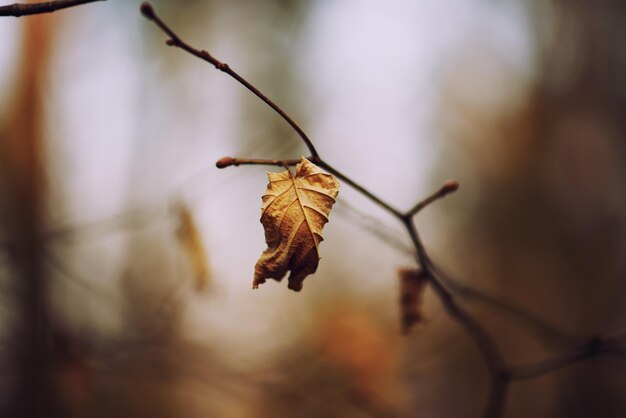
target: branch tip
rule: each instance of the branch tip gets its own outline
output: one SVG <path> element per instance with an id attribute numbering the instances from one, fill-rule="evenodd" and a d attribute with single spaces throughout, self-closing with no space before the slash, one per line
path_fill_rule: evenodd
<path id="1" fill-rule="evenodd" d="M 445 182 L 442 187 L 441 192 L 446 194 L 454 192 L 460 187 L 458 180 L 450 179 Z"/>
<path id="2" fill-rule="evenodd" d="M 459 187 L 459 181 L 452 179 L 446 181 L 438 191 L 423 200 L 419 202 L 404 215 L 403 214 L 403 218 L 408 219 L 415 215 L 425 207 L 437 200 L 442 198 L 451 193 L 455 192 Z"/>
<path id="3" fill-rule="evenodd" d="M 234 164 L 235 160 L 231 157 L 221 157 L 216 163 L 216 167 L 220 169 L 228 167 Z"/>
<path id="4" fill-rule="evenodd" d="M 155 14 L 154 10 L 152 6 L 149 2 L 143 2 L 140 7 L 140 10 L 143 15 L 148 19 L 153 20 L 155 16 Z"/>

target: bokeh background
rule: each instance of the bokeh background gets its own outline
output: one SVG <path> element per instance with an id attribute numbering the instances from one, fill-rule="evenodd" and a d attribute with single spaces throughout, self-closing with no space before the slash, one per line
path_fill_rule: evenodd
<path id="1" fill-rule="evenodd" d="M 254 264 L 265 247 L 259 216 L 261 195 L 267 183 L 264 167 L 215 168 L 214 162 L 224 155 L 263 158 L 296 158 L 308 152 L 287 124 L 236 82 L 200 60 L 166 45 L 163 33 L 139 15 L 139 1 L 108 0 L 42 16 L 0 19 L 0 411 L 6 417 L 474 417 L 482 415 L 489 391 L 485 364 L 466 333 L 446 315 L 433 293 L 426 292 L 423 309 L 426 320 L 406 336 L 400 334 L 397 269 L 414 265 L 409 238 L 389 215 L 344 185 L 325 231 L 320 268 L 298 295 L 273 281 L 251 291 Z M 515 302 L 562 331 L 560 337 L 537 335 L 492 305 L 459 298 L 492 333 L 510 363 L 530 362 L 565 350 L 581 338 L 616 334 L 626 329 L 626 146 L 626 3 L 619 1 L 565 0 L 316 1 L 281 0 L 247 1 L 154 1 L 155 10 L 191 45 L 209 50 L 272 98 L 304 127 L 325 160 L 398 208 L 407 209 L 450 177 L 460 180 L 461 190 L 419 214 L 418 228 L 435 262 L 459 282 L 504 301 Z M 532 380 L 512 383 L 504 411 L 505 417 L 621 417 L 626 415 L 626 370 L 623 357 L 599 357 Z"/>

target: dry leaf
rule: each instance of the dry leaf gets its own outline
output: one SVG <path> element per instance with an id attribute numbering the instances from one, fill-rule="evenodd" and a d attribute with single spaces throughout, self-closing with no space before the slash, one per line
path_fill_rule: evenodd
<path id="1" fill-rule="evenodd" d="M 208 282 L 209 274 L 209 268 L 205 250 L 202 239 L 195 222 L 192 213 L 186 204 L 180 204 L 177 208 L 177 212 L 179 224 L 176 232 L 181 245 L 188 259 L 194 275 L 195 287 L 197 291 L 203 290 Z"/>
<path id="2" fill-rule="evenodd" d="M 422 306 L 422 301 L 423 295 L 427 281 L 427 275 L 422 269 L 400 269 L 398 273 L 400 281 L 400 299 L 401 321 L 403 332 L 408 333 L 415 324 L 424 320 L 423 315 L 421 310 Z"/>
<path id="3" fill-rule="evenodd" d="M 266 191 L 262 198 L 262 214 L 261 219 L 265 232 L 265 240 L 268 246 L 256 264 L 253 285 L 255 289 L 269 277 L 280 282 L 288 270 L 291 271 L 288 281 L 288 287 L 295 291 L 300 291 L 305 277 L 315 272 L 319 261 L 319 244 L 323 239 L 321 235 L 322 229 L 328 220 L 328 216 L 339 190 L 339 184 L 335 177 L 323 171 L 304 157 L 297 166 L 295 177 L 289 169 L 279 173 L 268 173 L 269 183 Z"/>

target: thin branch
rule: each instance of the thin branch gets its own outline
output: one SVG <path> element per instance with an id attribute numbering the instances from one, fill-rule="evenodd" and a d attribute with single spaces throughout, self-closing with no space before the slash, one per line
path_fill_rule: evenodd
<path id="1" fill-rule="evenodd" d="M 311 155 L 308 159 L 346 183 L 378 205 L 389 212 L 400 220 L 404 215 L 399 210 L 393 207 L 347 176 L 320 158 L 319 156 Z M 231 166 L 246 165 L 275 165 L 280 166 L 285 165 L 296 165 L 301 160 L 277 160 L 224 157 L 215 162 L 218 168 L 223 168 Z"/>
<path id="2" fill-rule="evenodd" d="M 101 299 L 111 301 L 115 300 L 114 294 L 93 285 L 88 279 L 79 276 L 70 269 L 62 260 L 62 259 L 49 249 L 44 249 L 42 254 L 49 265 L 60 273 L 63 278 L 87 291 L 91 295 L 98 295 Z"/>
<path id="3" fill-rule="evenodd" d="M 346 175 L 342 173 L 338 170 L 318 157 L 317 164 L 325 170 L 339 178 L 366 197 L 399 219 L 403 216 L 401 212 L 383 200 L 372 193 L 364 187 L 357 183 Z"/>
<path id="4" fill-rule="evenodd" d="M 335 210 L 341 216 L 345 217 L 346 220 L 356 226 L 372 234 L 372 235 L 399 252 L 407 255 L 414 256 L 415 252 L 414 247 L 398 237 L 396 232 L 390 226 L 382 222 L 379 218 L 371 216 L 348 202 L 344 199 L 337 200 L 337 206 Z"/>
<path id="5" fill-rule="evenodd" d="M 465 286 L 454 280 L 444 273 L 430 260 L 430 264 L 444 285 L 460 296 L 471 301 L 484 303 L 509 314 L 514 318 L 527 325 L 538 334 L 543 337 L 542 341 L 550 340 L 562 347 L 574 343 L 579 343 L 585 339 L 584 337 L 577 337 L 566 334 L 536 315 L 511 301 L 491 296 L 469 286 Z M 456 180 L 447 180 L 440 189 L 417 204 L 403 216 L 398 210 L 389 206 L 378 197 L 369 196 L 369 191 L 359 185 L 356 189 L 364 194 L 374 202 L 383 207 L 397 217 L 408 218 L 413 217 L 428 205 L 458 190 L 459 185 Z M 288 160 L 284 161 L 278 160 L 249 159 L 225 157 L 218 160 L 216 164 L 218 168 L 248 164 L 255 165 L 273 165 L 280 166 L 285 163 L 289 165 L 296 165 L 301 160 Z M 346 177 L 324 161 L 318 158 L 316 163 L 339 177 L 345 181 Z M 390 242 L 384 234 L 380 236 L 380 230 L 375 230 L 374 234 Z M 398 246 L 396 242 L 392 242 L 394 246 L 405 251 L 403 247 Z M 353 185 L 354 182 L 348 184 Z"/>
<path id="6" fill-rule="evenodd" d="M 415 215 L 424 208 L 435 201 L 442 198 L 451 193 L 455 192 L 459 187 L 458 181 L 454 180 L 447 180 L 443 185 L 438 191 L 434 193 L 430 196 L 416 204 L 413 208 L 408 211 L 404 216 L 411 217 Z"/>
<path id="7" fill-rule="evenodd" d="M 626 349 L 616 346 L 611 339 L 593 338 L 587 343 L 569 352 L 559 354 L 549 358 L 533 363 L 509 368 L 509 375 L 512 380 L 524 380 L 536 378 L 549 373 L 556 371 L 565 367 L 591 358 L 603 354 L 615 354 L 622 355 L 626 354 Z"/>
<path id="8" fill-rule="evenodd" d="M 221 169 L 232 166 L 247 165 L 259 165 L 282 166 L 294 166 L 300 163 L 302 161 L 299 159 L 284 160 L 266 159 L 255 159 L 241 158 L 223 157 L 216 162 L 216 167 Z"/>
<path id="9" fill-rule="evenodd" d="M 104 0 L 58 0 L 56 1 L 52 1 L 37 3 L 18 3 L 4 6 L 0 6 L 0 16 L 11 16 L 18 17 L 30 15 L 49 13 L 56 11 L 98 1 L 106 1 Z"/>
<path id="10" fill-rule="evenodd" d="M 536 378 L 551 372 L 556 371 L 567 366 L 587 359 L 597 354 L 598 353 L 586 350 L 581 351 L 576 351 L 569 353 L 556 355 L 556 356 L 534 363 L 522 366 L 512 367 L 510 370 L 511 379 L 516 380 L 524 380 Z"/>
<path id="11" fill-rule="evenodd" d="M 503 311 L 541 337 L 539 341 L 546 342 L 549 346 L 570 347 L 574 344 L 579 344 L 588 339 L 582 336 L 576 336 L 565 333 L 545 320 L 512 301 L 505 298 L 492 296 L 471 287 L 462 284 L 445 273 L 430 259 L 431 265 L 440 279 L 452 292 L 469 301 L 483 303 L 496 309 Z M 415 250 L 404 246 L 401 241 L 393 238 L 385 229 L 385 225 L 380 223 L 377 219 L 369 217 L 357 209 L 342 201 L 349 209 L 367 221 L 360 223 L 364 228 L 399 251 L 409 254 L 414 254 Z M 424 207 L 458 188 L 458 182 L 452 180 L 444 184 L 441 189 L 418 204 L 420 211 Z M 406 216 L 412 216 L 418 212 L 408 211 Z"/>
<path id="12" fill-rule="evenodd" d="M 466 285 L 457 280 L 452 278 L 449 274 L 443 272 L 440 267 L 433 263 L 433 266 L 443 283 L 455 294 L 469 302 L 476 302 L 484 304 L 507 314 L 513 319 L 526 326 L 539 337 L 540 341 L 549 346 L 570 347 L 575 344 L 579 344 L 587 339 L 586 337 L 567 334 L 537 315 L 533 313 L 509 299 L 501 296 L 496 297 Z"/>
<path id="13" fill-rule="evenodd" d="M 492 378 L 492 386 L 484 417 L 489 418 L 497 418 L 501 415 L 508 387 L 508 380 L 505 373 L 506 369 L 504 360 L 494 341 L 481 324 L 474 319 L 470 314 L 457 304 L 453 296 L 445 287 L 439 279 L 431 261 L 421 241 L 412 217 L 408 215 L 403 218 L 403 222 L 417 251 L 417 260 L 427 275 L 430 284 L 450 317 L 461 325 L 467 332 L 479 349 Z"/>
<path id="14" fill-rule="evenodd" d="M 505 298 L 489 295 L 471 287 L 462 284 L 446 274 L 427 256 L 428 260 L 434 271 L 444 285 L 460 296 L 469 300 L 483 303 L 506 312 L 516 319 L 533 329 L 544 338 L 542 342 L 548 340 L 561 346 L 576 344 L 587 339 L 581 336 L 568 335 L 542 318 L 535 315 L 524 308 Z M 428 205 L 459 189 L 459 183 L 455 180 L 447 180 L 440 189 L 417 204 L 402 217 L 411 218 Z M 406 248 L 399 242 L 392 239 L 379 229 L 365 227 L 374 234 L 400 251 L 413 253 L 413 251 Z M 280 165 L 279 160 L 249 160 L 256 161 L 260 164 L 271 164 Z M 330 167 L 322 160 L 317 160 L 321 167 Z M 399 212 L 392 208 L 387 210 L 397 216 Z M 376 221 L 370 218 L 369 221 Z M 354 211 L 354 207 L 349 208 Z M 622 338 L 626 338 L 625 334 Z"/>
<path id="15" fill-rule="evenodd" d="M 485 418 L 497 418 L 501 416 L 503 411 L 510 382 L 511 382 L 508 372 L 503 372 L 492 374 L 491 388 L 486 410 L 484 414 Z"/>
<path id="16" fill-rule="evenodd" d="M 150 3 L 144 2 L 141 6 L 141 12 L 147 19 L 152 21 L 165 33 L 171 38 L 166 41 L 167 45 L 177 47 L 209 63 L 219 70 L 229 75 L 253 93 L 280 115 L 298 134 L 306 146 L 313 157 L 318 157 L 318 153 L 309 138 L 299 125 L 276 104 L 249 82 L 229 67 L 229 65 L 220 61 L 204 50 L 199 50 L 191 46 L 185 42 L 170 28 L 158 17 Z"/>
<path id="17" fill-rule="evenodd" d="M 422 243 L 412 218 L 405 218 L 405 225 L 413 243 L 417 251 L 417 260 L 428 276 L 429 282 L 435 292 L 439 297 L 446 310 L 453 319 L 462 324 L 479 348 L 484 357 L 489 369 L 493 372 L 502 370 L 504 362 L 495 344 L 491 338 L 481 325 L 474 320 L 466 311 L 457 304 L 453 296 L 445 287 L 438 278 L 428 255 Z"/>
<path id="18" fill-rule="evenodd" d="M 392 235 L 386 232 L 385 229 L 378 220 L 358 210 L 358 209 L 342 200 L 340 202 L 348 209 L 360 217 L 362 221 L 358 223 L 364 228 L 399 251 L 409 254 L 414 254 L 413 248 L 406 245 Z M 233 166 L 248 165 L 291 166 L 299 164 L 301 160 L 271 160 L 255 158 L 244 158 L 222 157 L 214 164 L 218 168 L 224 168 Z M 312 159 L 319 163 L 319 158 L 316 160 L 312 157 L 308 157 L 309 161 Z M 394 216 L 397 210 L 393 209 Z"/>
<path id="19" fill-rule="evenodd" d="M 54 226 L 48 230 L 43 232 L 39 239 L 44 242 L 60 239 L 80 237 L 91 234 L 95 235 L 120 229 L 131 230 L 143 228 L 151 226 L 153 221 L 158 218 L 172 216 L 167 211 L 167 202 L 157 202 L 157 204 L 147 205 L 145 207 L 125 211 L 121 213 L 99 220 L 81 224 L 70 224 Z M 0 240 L 0 251 L 9 252 L 19 244 L 19 237 L 12 238 L 7 238 Z"/>

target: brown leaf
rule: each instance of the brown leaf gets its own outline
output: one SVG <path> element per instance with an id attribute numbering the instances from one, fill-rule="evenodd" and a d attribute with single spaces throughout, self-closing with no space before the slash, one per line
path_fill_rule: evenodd
<path id="1" fill-rule="evenodd" d="M 261 219 L 265 232 L 265 240 L 268 246 L 256 264 L 253 285 L 255 289 L 269 277 L 280 282 L 288 270 L 292 271 L 288 280 L 288 287 L 295 291 L 300 291 L 305 277 L 315 272 L 320 258 L 318 246 L 323 239 L 321 235 L 322 229 L 328 220 L 328 216 L 339 190 L 339 183 L 332 174 L 325 173 L 315 165 L 303 157 L 297 166 L 295 177 L 289 169 L 279 173 L 268 173 L 269 182 L 266 192 L 262 197 L 262 214 Z"/>
<path id="2" fill-rule="evenodd" d="M 205 248 L 203 244 L 202 238 L 189 207 L 186 204 L 182 203 L 177 206 L 177 212 L 179 225 L 176 232 L 180 243 L 188 259 L 194 275 L 194 283 L 197 291 L 203 290 L 209 280 L 209 268 Z"/>
<path id="3" fill-rule="evenodd" d="M 421 309 L 423 295 L 427 281 L 427 275 L 422 269 L 400 269 L 398 273 L 400 281 L 400 304 L 402 329 L 404 333 L 408 333 L 415 324 L 423 321 L 423 315 Z"/>

